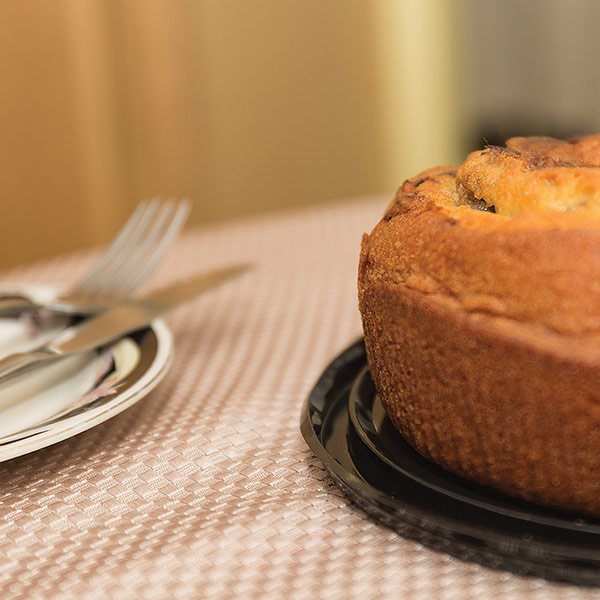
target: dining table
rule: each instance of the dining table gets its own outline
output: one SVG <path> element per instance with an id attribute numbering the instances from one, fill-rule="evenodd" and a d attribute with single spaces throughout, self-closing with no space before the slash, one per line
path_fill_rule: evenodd
<path id="1" fill-rule="evenodd" d="M 0 589 L 4 598 L 216 599 L 235 598 L 337 599 L 402 598 L 420 599 L 513 598 L 600 598 L 599 591 L 493 569 L 428 547 L 372 519 L 348 499 L 304 441 L 299 428 L 304 401 L 328 363 L 362 335 L 357 302 L 356 277 L 361 238 L 379 220 L 390 197 L 368 196 L 244 217 L 189 229 L 177 241 L 146 289 L 234 263 L 251 262 L 252 271 L 167 314 L 166 321 L 174 336 L 174 356 L 170 370 L 156 389 L 119 415 L 69 439 L 0 464 Z M 93 262 L 99 251 L 87 250 L 7 270 L 0 275 L 1 285 L 48 284 L 69 287 Z"/>

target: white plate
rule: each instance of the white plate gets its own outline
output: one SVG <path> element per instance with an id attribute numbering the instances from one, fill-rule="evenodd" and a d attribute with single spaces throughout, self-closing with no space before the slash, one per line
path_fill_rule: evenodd
<path id="1" fill-rule="evenodd" d="M 166 375 L 171 362 L 173 344 L 171 333 L 163 321 L 158 319 L 149 327 L 133 335 L 119 339 L 106 350 L 92 351 L 71 357 L 0 387 L 0 462 L 31 452 L 64 440 L 103 422 L 131 406 L 147 395 Z M 56 326 L 43 328 L 32 337 L 31 327 L 24 320 L 0 318 L 0 356 L 34 347 L 57 332 Z M 47 298 L 54 293 L 51 289 L 27 286 L 26 291 L 38 298 Z"/>

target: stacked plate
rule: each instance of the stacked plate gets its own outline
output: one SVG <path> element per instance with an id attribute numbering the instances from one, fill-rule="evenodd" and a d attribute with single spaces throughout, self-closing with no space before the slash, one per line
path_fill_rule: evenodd
<path id="1" fill-rule="evenodd" d="M 328 366 L 308 397 L 302 413 L 301 430 L 306 441 L 347 495 L 375 519 L 424 544 L 467 560 L 473 560 L 492 567 L 507 569 L 520 574 L 538 576 L 585 585 L 600 585 L 600 520 L 539 507 L 501 494 L 453 475 L 421 456 L 405 441 L 386 416 L 369 375 L 364 346 L 361 340 L 351 346 Z"/>
<path id="2" fill-rule="evenodd" d="M 172 350 L 172 336 L 162 320 L 156 320 L 151 326 L 117 340 L 109 346 L 73 356 L 5 384 L 0 391 L 0 462 L 31 452 L 73 436 L 116 415 L 144 397 L 163 379 L 170 365 Z M 15 352 L 31 349 L 51 339 L 66 324 L 53 322 L 52 326 L 40 327 L 22 318 L 0 318 L 0 357 Z M 41 288 L 27 288 L 26 292 L 42 301 L 53 294 L 53 290 Z"/>

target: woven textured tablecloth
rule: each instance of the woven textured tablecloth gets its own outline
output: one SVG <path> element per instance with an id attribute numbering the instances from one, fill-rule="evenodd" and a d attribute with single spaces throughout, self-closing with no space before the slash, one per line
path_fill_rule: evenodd
<path id="1" fill-rule="evenodd" d="M 356 305 L 356 266 L 361 234 L 373 226 L 386 204 L 386 199 L 367 199 L 205 228 L 184 235 L 151 283 L 159 285 L 184 276 L 244 259 L 256 262 L 255 271 L 177 310 L 167 319 L 175 335 L 175 359 L 169 375 L 153 393 L 114 419 L 62 443 L 0 465 L 0 587 L 2 598 L 166 598 L 361 598 L 600 598 L 600 592 L 521 577 L 465 562 L 425 548 L 370 520 L 345 499 L 307 448 L 299 432 L 299 417 L 304 398 L 326 364 L 362 332 Z M 2 280 L 50 283 L 75 281 L 94 259 L 91 253 L 59 259 L 5 273 Z"/>

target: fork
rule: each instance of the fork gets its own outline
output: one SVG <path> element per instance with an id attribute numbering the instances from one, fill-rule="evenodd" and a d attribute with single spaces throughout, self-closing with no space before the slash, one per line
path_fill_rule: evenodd
<path id="1" fill-rule="evenodd" d="M 183 226 L 190 209 L 190 203 L 187 199 L 177 202 L 171 199 L 166 201 L 154 199 L 140 204 L 95 265 L 86 273 L 82 279 L 69 290 L 42 304 L 26 294 L 8 294 L 0 296 L 0 314 L 42 309 L 52 314 L 61 315 L 77 315 L 84 316 L 94 314 L 113 304 L 123 300 L 144 283 L 152 272 Z"/>

